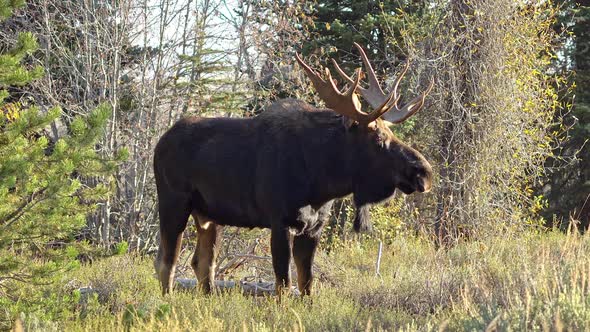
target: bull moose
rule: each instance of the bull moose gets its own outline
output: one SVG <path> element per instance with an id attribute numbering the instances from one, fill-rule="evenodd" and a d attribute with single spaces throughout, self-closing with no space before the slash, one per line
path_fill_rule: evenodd
<path id="1" fill-rule="evenodd" d="M 368 207 L 391 197 L 397 188 L 405 194 L 430 191 L 432 176 L 431 166 L 421 154 L 395 137 L 381 116 L 388 113 L 387 121 L 400 123 L 421 109 L 432 86 L 402 107 L 398 107 L 398 86 L 408 68 L 409 62 L 395 80 L 390 93 L 384 93 L 364 50 L 357 44 L 368 77 L 368 87 L 361 87 L 362 71 L 358 67 L 355 80 L 345 73 L 334 60 L 335 68 L 350 87 L 342 92 L 326 67 L 324 75 L 315 71 L 296 54 L 296 59 L 328 109 L 319 109 L 300 100 L 288 99 L 277 101 L 255 118 L 215 118 L 187 117 L 180 120 L 163 135 L 155 148 L 154 169 L 159 205 L 160 229 L 160 245 L 155 265 L 164 295 L 172 290 L 175 267 L 181 246 L 182 235 L 190 215 L 195 219 L 198 237 L 197 247 L 191 262 L 201 288 L 208 293 L 213 287 L 215 263 L 220 244 L 223 226 L 270 228 L 272 260 L 278 293 L 290 288 L 290 261 L 293 256 L 297 271 L 299 290 L 306 295 L 311 293 L 313 278 L 312 265 L 323 227 L 329 216 L 333 199 L 351 194 L 357 211 L 353 227 L 357 231 L 369 226 Z M 362 111 L 357 91 L 373 109 L 369 114 Z"/>

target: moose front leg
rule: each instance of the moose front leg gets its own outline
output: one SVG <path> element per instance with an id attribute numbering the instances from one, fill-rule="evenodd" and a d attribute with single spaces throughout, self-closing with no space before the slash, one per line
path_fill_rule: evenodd
<path id="1" fill-rule="evenodd" d="M 294 237 L 293 244 L 293 255 L 297 271 L 297 280 L 299 289 L 302 295 L 311 295 L 311 292 L 313 280 L 313 274 L 312 267 L 315 253 L 319 243 L 320 235 L 320 231 L 316 234 L 311 235 L 309 234 L 302 234 Z"/>
<path id="2" fill-rule="evenodd" d="M 289 228 L 280 226 L 278 227 L 273 227 L 271 231 L 271 245 L 272 261 L 276 279 L 276 284 L 275 286 L 277 295 L 280 297 L 282 293 L 290 291 L 291 286 L 290 273 L 291 247 Z"/>

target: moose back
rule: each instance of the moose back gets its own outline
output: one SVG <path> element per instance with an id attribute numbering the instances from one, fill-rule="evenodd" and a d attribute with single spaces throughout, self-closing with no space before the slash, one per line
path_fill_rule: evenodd
<path id="1" fill-rule="evenodd" d="M 188 117 L 179 121 L 162 136 L 155 149 L 154 168 L 159 205 L 160 229 L 160 245 L 155 265 L 164 294 L 172 289 L 175 267 L 181 247 L 182 235 L 191 214 L 196 222 L 198 236 L 197 247 L 191 263 L 201 287 L 207 293 L 213 288 L 215 265 L 223 226 L 271 228 L 271 249 L 277 292 L 290 288 L 291 283 L 289 269 L 291 256 L 296 264 L 299 290 L 304 294 L 310 294 L 313 280 L 312 266 L 322 229 L 329 216 L 333 199 L 351 194 L 357 211 L 354 223 L 355 231 L 369 227 L 368 210 L 370 205 L 386 200 L 398 189 L 406 194 L 430 191 L 432 177 L 432 168 L 421 154 L 396 138 L 381 117 L 386 113 L 388 121 L 400 123 L 419 110 L 432 86 L 402 107 L 398 107 L 398 84 L 407 69 L 407 65 L 396 80 L 390 93 L 384 93 L 362 48 L 356 43 L 368 74 L 369 85 L 366 89 L 360 85 L 362 74 L 359 69 L 354 80 L 344 73 L 335 62 L 336 68 L 350 87 L 344 92 L 338 89 L 328 69 L 323 75 L 313 70 L 297 56 L 297 60 L 325 103 L 327 109 L 319 109 L 300 100 L 288 99 L 276 102 L 257 117 L 240 119 Z M 374 108 L 369 114 L 362 111 L 357 92 Z"/>

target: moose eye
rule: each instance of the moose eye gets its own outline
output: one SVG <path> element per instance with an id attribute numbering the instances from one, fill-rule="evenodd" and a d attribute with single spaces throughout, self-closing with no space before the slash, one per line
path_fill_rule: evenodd
<path id="1" fill-rule="evenodd" d="M 421 177 L 425 176 L 425 171 L 423 167 L 418 166 L 414 166 L 413 168 L 412 166 L 412 175 L 419 176 L 417 177 Z"/>

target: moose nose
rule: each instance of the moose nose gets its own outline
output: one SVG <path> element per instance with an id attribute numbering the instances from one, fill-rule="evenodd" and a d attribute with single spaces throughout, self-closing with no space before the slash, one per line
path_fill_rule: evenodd
<path id="1" fill-rule="evenodd" d="M 424 193 L 425 191 L 425 189 L 423 185 L 421 184 L 423 183 L 419 183 L 418 186 L 418 188 L 417 188 L 420 193 Z"/>
<path id="2" fill-rule="evenodd" d="M 426 193 L 427 193 L 431 191 L 431 185 L 430 181 L 424 181 L 424 180 L 422 181 L 426 184 L 424 185 L 423 186 L 423 191 L 421 192 Z"/>

